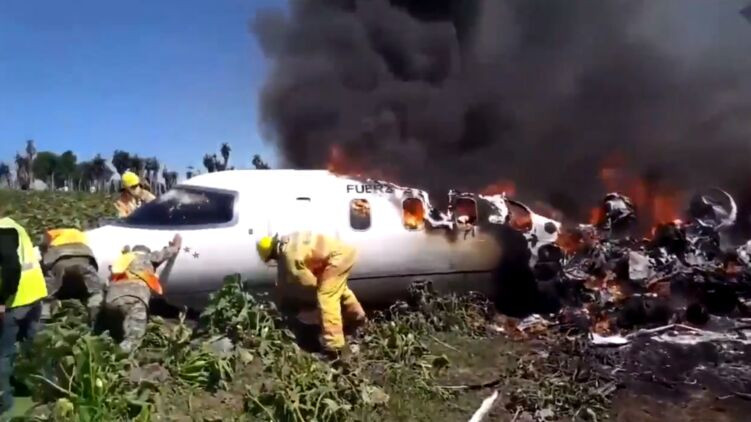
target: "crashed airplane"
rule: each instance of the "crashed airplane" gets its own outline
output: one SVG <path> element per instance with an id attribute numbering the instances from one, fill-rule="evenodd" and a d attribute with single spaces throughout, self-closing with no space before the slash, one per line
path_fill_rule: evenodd
<path id="1" fill-rule="evenodd" d="M 395 300 L 405 293 L 413 282 L 430 280 L 437 291 L 458 292 L 473 290 L 488 292 L 502 249 L 498 227 L 512 228 L 525 236 L 532 261 L 541 246 L 556 242 L 561 223 L 532 212 L 527 206 L 502 194 L 489 196 L 450 191 L 448 209 L 444 212 L 432 207 L 427 192 L 382 181 L 337 175 L 327 170 L 235 170 L 200 175 L 189 179 L 127 217 L 86 232 L 103 276 L 124 246 L 142 244 L 154 250 L 166 246 L 176 232 L 181 235 L 183 248 L 177 258 L 165 264 L 160 273 L 164 288 L 164 298 L 169 304 L 201 310 L 207 302 L 209 294 L 219 289 L 225 276 L 238 273 L 253 283 L 250 287 L 262 290 L 273 286 L 276 273 L 275 263 L 264 264 L 255 253 L 255 242 L 259 237 L 307 229 L 331 234 L 357 247 L 359 259 L 351 275 L 351 287 L 365 303 L 383 303 Z"/>

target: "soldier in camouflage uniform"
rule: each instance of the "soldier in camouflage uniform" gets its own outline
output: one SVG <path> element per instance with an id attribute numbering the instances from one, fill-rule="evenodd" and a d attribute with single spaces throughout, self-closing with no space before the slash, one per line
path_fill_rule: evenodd
<path id="1" fill-rule="evenodd" d="M 162 288 L 155 271 L 161 264 L 177 255 L 181 246 L 181 237 L 177 234 L 171 243 L 160 251 L 152 252 L 147 247 L 140 245 L 135 246 L 132 250 L 125 249 L 122 254 L 112 266 L 110 284 L 105 297 L 105 307 L 109 314 L 113 313 L 123 317 L 122 328 L 124 337 L 119 346 L 125 351 L 129 352 L 135 349 L 140 343 L 142 337 L 145 333 L 148 317 L 148 309 L 152 291 L 158 294 L 162 295 Z"/>
<path id="2" fill-rule="evenodd" d="M 54 229 L 46 232 L 40 248 L 43 253 L 42 260 L 42 266 L 46 275 L 48 297 L 45 301 L 45 313 L 49 312 L 49 308 L 52 302 L 59 298 L 65 299 L 70 295 L 75 298 L 79 299 L 88 307 L 90 320 L 93 324 L 96 319 L 102 304 L 107 284 L 107 280 L 99 275 L 97 262 L 92 251 L 87 244 L 87 240 L 84 233 L 76 229 Z M 85 291 L 80 288 L 85 286 Z"/>

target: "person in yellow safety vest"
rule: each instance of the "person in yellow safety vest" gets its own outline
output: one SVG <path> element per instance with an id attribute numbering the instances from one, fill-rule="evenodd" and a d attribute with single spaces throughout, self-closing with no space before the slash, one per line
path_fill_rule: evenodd
<path id="1" fill-rule="evenodd" d="M 44 239 L 41 245 L 43 270 L 48 274 L 47 283 L 48 295 L 52 298 L 57 298 L 61 292 L 64 298 L 71 293 L 88 307 L 91 324 L 95 322 L 103 301 L 107 280 L 98 274 L 98 265 L 92 250 L 88 247 L 86 234 L 78 229 L 65 228 L 46 231 Z M 82 291 L 81 287 L 85 287 L 86 291 Z"/>
<path id="2" fill-rule="evenodd" d="M 337 354 L 344 347 L 345 341 L 342 320 L 342 309 L 348 323 L 359 328 L 366 320 L 366 315 L 356 296 L 348 287 L 347 280 L 357 258 L 357 251 L 352 247 L 334 238 L 305 231 L 291 234 L 287 237 L 263 237 L 257 243 L 257 252 L 264 263 L 272 259 L 277 260 L 278 273 L 277 288 L 284 289 L 286 285 L 298 285 L 315 289 L 318 307 L 320 311 L 322 328 L 321 342 L 325 352 Z"/>
<path id="3" fill-rule="evenodd" d="M 123 338 L 119 345 L 125 352 L 130 352 L 138 346 L 146 330 L 149 304 L 152 291 L 160 295 L 164 292 L 155 270 L 164 262 L 177 255 L 181 247 L 181 238 L 178 233 L 168 247 L 156 252 L 151 252 L 149 248 L 141 245 L 134 246 L 132 250 L 126 247 L 119 258 L 112 264 L 110 283 L 105 296 L 104 313 L 108 315 L 104 320 L 104 327 L 111 330 L 111 334 L 122 328 Z M 113 327 L 112 323 L 116 318 L 109 318 L 113 313 L 123 317 L 121 327 Z"/>
<path id="4" fill-rule="evenodd" d="M 145 188 L 136 174 L 127 170 L 121 177 L 122 188 L 120 195 L 114 204 L 120 218 L 124 218 L 128 216 L 144 203 L 148 203 L 155 199 L 155 196 Z"/>
<path id="5" fill-rule="evenodd" d="M 0 415 L 13 407 L 13 394 L 10 381 L 17 352 L 16 341 L 20 341 L 24 348 L 29 347 L 39 328 L 43 300 L 47 295 L 46 283 L 39 261 L 39 257 L 26 230 L 10 217 L 0 218 L 0 319 L 3 319 L 0 335 Z"/>

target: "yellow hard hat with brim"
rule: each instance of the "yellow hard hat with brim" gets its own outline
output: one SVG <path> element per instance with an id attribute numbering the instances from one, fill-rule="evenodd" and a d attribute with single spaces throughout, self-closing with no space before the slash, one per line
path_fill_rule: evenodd
<path id="1" fill-rule="evenodd" d="M 270 236 L 267 236 L 260 238 L 256 245 L 258 254 L 262 261 L 268 262 L 271 256 L 274 246 L 274 237 Z"/>
<path id="2" fill-rule="evenodd" d="M 136 256 L 133 252 L 127 252 L 122 254 L 111 264 L 111 270 L 112 274 L 124 274 L 127 270 L 132 262 L 135 260 Z"/>
<path id="3" fill-rule="evenodd" d="M 134 173 L 129 171 L 126 171 L 122 176 L 121 181 L 122 179 L 122 183 L 125 188 L 130 188 L 140 184 L 140 180 L 138 176 Z"/>

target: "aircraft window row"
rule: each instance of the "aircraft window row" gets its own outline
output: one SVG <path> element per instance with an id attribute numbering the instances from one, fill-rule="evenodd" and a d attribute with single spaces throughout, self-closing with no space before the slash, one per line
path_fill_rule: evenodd
<path id="1" fill-rule="evenodd" d="M 402 214 L 404 227 L 411 231 L 424 229 L 424 220 L 425 210 L 422 201 L 417 198 L 408 198 L 402 202 Z M 350 201 L 349 213 L 350 225 L 352 229 L 360 231 L 369 229 L 371 225 L 371 208 L 367 199 L 355 198 Z"/>
<path id="2" fill-rule="evenodd" d="M 227 193 L 191 188 L 174 188 L 151 202 L 144 204 L 124 220 L 126 224 L 141 226 L 183 226 L 223 224 L 233 221 L 235 195 Z"/>
<path id="3" fill-rule="evenodd" d="M 423 202 L 418 198 L 407 198 L 402 203 L 402 218 L 405 229 L 412 231 L 420 230 L 424 229 L 425 208 Z M 370 228 L 371 224 L 371 208 L 367 199 L 355 198 L 350 201 L 350 210 L 349 214 L 350 222 L 350 226 L 355 230 L 366 230 Z M 462 225 L 475 225 L 477 222 L 477 206 L 475 201 L 470 198 L 458 198 L 453 206 L 456 222 Z M 520 221 L 521 225 L 525 223 Z"/>

